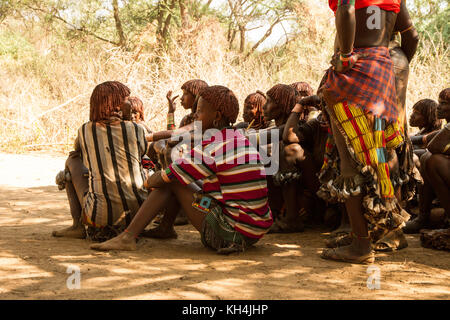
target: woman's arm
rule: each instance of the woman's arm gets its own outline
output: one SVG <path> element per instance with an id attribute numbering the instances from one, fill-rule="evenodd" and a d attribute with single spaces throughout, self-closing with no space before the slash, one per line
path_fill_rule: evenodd
<path id="1" fill-rule="evenodd" d="M 341 54 L 350 54 L 353 50 L 354 41 L 356 32 L 356 25 L 355 8 L 354 6 L 355 0 L 342 0 L 337 8 L 335 22 L 336 22 L 337 36 L 338 41 Z"/>
<path id="2" fill-rule="evenodd" d="M 433 154 L 449 154 L 450 152 L 450 146 L 449 148 L 450 140 L 450 128 L 447 124 L 444 128 L 439 131 L 438 132 L 431 140 L 427 145 L 427 149 Z"/>
<path id="3" fill-rule="evenodd" d="M 418 46 L 419 38 L 418 32 L 416 31 L 414 27 L 407 8 L 405 0 L 401 1 L 401 7 L 395 23 L 394 30 L 396 32 L 400 32 L 401 36 L 401 49 L 405 54 L 409 62 L 411 61 L 416 52 Z"/>

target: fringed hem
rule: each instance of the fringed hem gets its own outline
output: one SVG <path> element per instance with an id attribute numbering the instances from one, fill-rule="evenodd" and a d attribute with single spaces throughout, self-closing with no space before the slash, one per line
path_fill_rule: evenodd
<path id="1" fill-rule="evenodd" d="M 322 184 L 317 194 L 321 198 L 328 202 L 345 202 L 349 197 L 364 194 L 363 201 L 364 215 L 369 224 L 369 234 L 373 242 L 377 241 L 390 231 L 396 230 L 402 228 L 409 219 L 409 214 L 403 210 L 395 197 L 389 198 L 382 198 L 380 188 L 375 170 L 370 166 L 366 166 L 359 169 L 359 175 L 351 177 L 338 176 L 332 173 L 329 169 L 320 173 L 319 178 Z M 327 181 L 325 178 L 335 176 Z"/>

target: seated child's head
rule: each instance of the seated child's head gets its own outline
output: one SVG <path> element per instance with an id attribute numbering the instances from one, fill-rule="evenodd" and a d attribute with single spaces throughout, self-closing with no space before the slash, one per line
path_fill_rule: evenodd
<path id="1" fill-rule="evenodd" d="M 253 120 L 255 124 L 264 124 L 263 116 L 263 112 L 262 108 L 266 102 L 266 96 L 260 91 L 258 91 L 249 95 L 248 95 L 244 101 L 243 118 L 246 123 L 251 123 Z"/>
<path id="2" fill-rule="evenodd" d="M 132 96 L 134 97 L 129 97 L 128 100 L 130 102 L 131 106 L 131 120 L 135 122 L 139 122 L 144 121 L 144 109 L 143 102 L 137 97 Z"/>
<path id="3" fill-rule="evenodd" d="M 122 105 L 125 100 L 130 94 L 130 89 L 122 83 L 115 81 L 107 81 L 96 86 L 94 89 L 90 98 L 90 121 L 96 121 L 107 120 L 114 116 L 116 117 L 120 117 L 121 109 Z"/>
<path id="4" fill-rule="evenodd" d="M 235 123 L 239 112 L 239 106 L 238 99 L 232 91 L 224 86 L 217 85 L 207 87 L 200 91 L 199 96 L 196 114 L 196 120 L 202 122 L 202 130 L 204 131 L 212 128 L 221 129 L 234 123 Z"/>
<path id="5" fill-rule="evenodd" d="M 306 97 L 310 96 L 314 94 L 314 92 L 311 86 L 306 82 L 296 82 L 289 85 L 291 86 L 296 90 L 297 94 L 301 96 L 302 97 Z"/>
<path id="6" fill-rule="evenodd" d="M 195 80 L 190 80 L 184 83 L 181 87 L 183 94 L 181 97 L 181 105 L 182 105 L 184 109 L 191 109 L 194 114 L 196 111 L 196 99 L 200 91 L 207 87 L 208 87 L 208 85 L 205 81 L 198 79 L 193 79 Z"/>
<path id="7" fill-rule="evenodd" d="M 287 118 L 291 111 L 295 105 L 296 101 L 296 90 L 291 86 L 283 84 L 277 84 L 270 89 L 267 93 L 267 101 L 263 108 L 264 116 L 264 121 L 269 121 L 273 119 Z"/>
<path id="8" fill-rule="evenodd" d="M 450 88 L 445 88 L 447 89 L 442 90 L 439 95 L 439 104 L 437 107 L 437 117 L 440 119 L 446 119 L 447 122 L 450 122 Z"/>
<path id="9" fill-rule="evenodd" d="M 428 99 L 422 99 L 415 103 L 410 117 L 410 125 L 413 127 L 423 128 L 427 128 L 429 131 L 433 131 L 439 129 L 441 125 L 441 121 L 437 118 L 437 114 L 436 112 L 438 104 L 434 100 Z"/>

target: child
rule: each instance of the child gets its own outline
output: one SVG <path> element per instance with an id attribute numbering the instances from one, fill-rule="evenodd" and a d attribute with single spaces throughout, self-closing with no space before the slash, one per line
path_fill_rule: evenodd
<path id="1" fill-rule="evenodd" d="M 71 227 L 53 232 L 54 237 L 86 238 L 86 231 L 84 225 L 88 226 L 94 238 L 96 233 L 107 229 L 114 233 L 118 224 L 128 224 L 147 196 L 147 191 L 144 187 L 144 172 L 141 164 L 141 160 L 147 149 L 147 142 L 145 138 L 145 130 L 140 126 L 130 121 L 124 121 L 120 118 L 123 111 L 121 107 L 130 93 L 129 89 L 120 82 L 108 81 L 95 86 L 90 99 L 90 121 L 82 125 L 79 129 L 75 144 L 75 151 L 71 152 L 66 163 L 66 176 L 65 187 L 67 192 L 73 223 Z M 88 170 L 87 178 L 83 173 L 85 166 Z"/>
<path id="2" fill-rule="evenodd" d="M 128 228 L 117 237 L 99 245 L 92 245 L 91 248 L 97 250 L 135 250 L 137 236 L 156 215 L 158 211 L 172 201 L 174 196 L 179 201 L 193 226 L 200 232 L 202 241 L 205 246 L 224 254 L 243 250 L 255 243 L 265 234 L 272 224 L 272 217 L 267 198 L 267 187 L 264 168 L 259 159 L 259 154 L 250 145 L 249 141 L 241 134 L 229 127 L 236 121 L 239 110 L 238 100 L 232 91 L 222 86 L 212 86 L 200 91 L 196 119 L 201 122 L 203 132 L 209 129 L 217 129 L 214 135 L 208 138 L 204 136 L 202 143 L 190 152 L 190 156 L 184 157 L 171 164 L 166 170 L 158 172 L 147 181 L 148 187 L 155 188 L 144 203 Z M 204 181 L 202 193 L 195 193 L 186 186 L 199 179 Z"/>

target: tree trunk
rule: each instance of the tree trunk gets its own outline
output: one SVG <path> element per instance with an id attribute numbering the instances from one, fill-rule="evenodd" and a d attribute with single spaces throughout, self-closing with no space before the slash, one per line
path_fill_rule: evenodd
<path id="1" fill-rule="evenodd" d="M 243 53 L 245 49 L 245 27 L 243 26 L 239 26 L 240 40 L 240 50 L 239 48 L 240 53 Z"/>
<path id="2" fill-rule="evenodd" d="M 172 15 L 171 11 L 170 11 L 165 20 L 163 26 L 164 24 L 163 29 L 161 33 L 161 40 L 164 45 L 167 44 L 168 33 L 172 17 Z M 173 10 L 175 6 L 176 2 L 176 0 L 172 0 L 170 3 L 170 7 L 169 5 L 170 10 Z"/>
<path id="3" fill-rule="evenodd" d="M 187 29 L 189 26 L 189 21 L 188 12 L 186 6 L 186 0 L 179 0 L 180 13 L 181 19 L 181 25 L 183 30 Z"/>
<path id="4" fill-rule="evenodd" d="M 121 21 L 119 15 L 119 11 L 118 0 L 113 0 L 112 3 L 113 4 L 114 16 L 116 27 L 117 33 L 119 37 L 119 44 L 121 47 L 125 47 L 126 45 L 126 40 L 125 35 L 123 30 Z"/>

